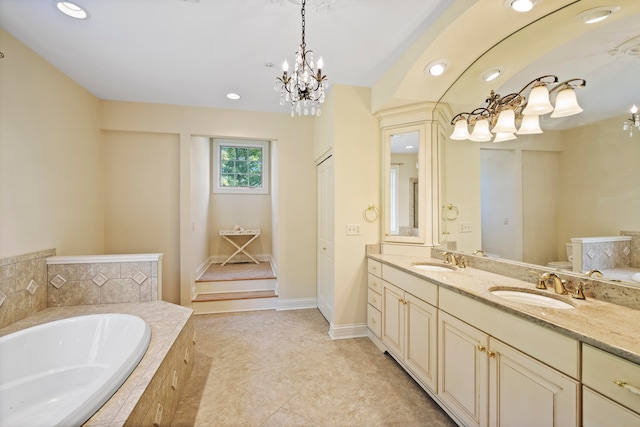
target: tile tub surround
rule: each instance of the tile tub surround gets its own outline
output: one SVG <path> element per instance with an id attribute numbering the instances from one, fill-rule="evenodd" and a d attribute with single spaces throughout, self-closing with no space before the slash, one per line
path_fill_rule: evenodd
<path id="1" fill-rule="evenodd" d="M 187 383 L 193 364 L 194 346 L 193 313 L 191 309 L 160 301 L 153 302 L 98 305 L 90 305 L 47 308 L 0 330 L 1 336 L 40 324 L 64 318 L 97 313 L 120 313 L 136 315 L 146 321 L 152 329 L 151 342 L 145 355 L 134 371 L 120 388 L 103 407 L 94 414 L 84 425 L 89 426 L 104 427 L 152 425 L 158 412 L 158 402 L 163 405 L 160 425 L 169 425 L 182 392 Z"/>
<path id="2" fill-rule="evenodd" d="M 0 259 L 0 328 L 4 327 L 29 316 L 47 307 L 47 273 L 46 258 L 56 255 L 55 248 L 42 251 Z"/>
<path id="3" fill-rule="evenodd" d="M 47 259 L 47 298 L 49 307 L 95 304 L 106 304 L 128 302 L 143 302 L 160 300 L 162 296 L 162 254 L 125 254 L 121 255 L 54 256 Z"/>
<path id="4" fill-rule="evenodd" d="M 415 269 L 411 266 L 419 262 L 442 263 L 441 258 L 370 254 L 368 257 L 376 260 L 483 303 L 596 347 L 640 365 L 640 310 L 614 304 L 589 297 L 584 301 L 573 299 L 569 295 L 557 296 L 551 288 L 546 291 L 551 297 L 558 297 L 576 307 L 568 310 L 544 308 L 512 302 L 491 294 L 490 288 L 495 287 L 518 288 L 535 291 L 535 284 L 530 282 L 468 266 L 465 270 L 459 268 L 451 272 L 435 272 Z M 628 297 L 635 300 L 632 305 L 640 306 L 640 293 L 636 287 Z M 480 257 L 466 256 L 471 263 Z"/>
<path id="5" fill-rule="evenodd" d="M 611 269 L 631 267 L 631 236 L 611 236 L 609 237 L 596 237 L 570 238 L 573 245 L 574 263 L 574 271 L 580 271 L 582 272 L 594 269 Z"/>

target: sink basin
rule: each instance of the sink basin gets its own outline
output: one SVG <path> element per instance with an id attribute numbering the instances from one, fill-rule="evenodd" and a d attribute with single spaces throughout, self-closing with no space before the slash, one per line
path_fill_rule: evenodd
<path id="1" fill-rule="evenodd" d="M 517 290 L 511 290 L 497 289 L 491 291 L 492 294 L 510 301 L 530 305 L 547 308 L 564 309 L 571 309 L 575 307 L 570 304 L 548 296 L 528 292 Z"/>
<path id="2" fill-rule="evenodd" d="M 443 265 L 424 263 L 413 264 L 413 268 L 426 271 L 433 271 L 448 272 L 453 271 L 456 269 L 454 267 Z"/>

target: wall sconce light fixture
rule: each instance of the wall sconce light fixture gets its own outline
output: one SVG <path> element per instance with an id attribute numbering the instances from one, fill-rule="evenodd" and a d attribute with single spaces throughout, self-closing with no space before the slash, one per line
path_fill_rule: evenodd
<path id="1" fill-rule="evenodd" d="M 492 140 L 498 142 L 516 139 L 516 135 L 542 133 L 539 123 L 539 116 L 551 113 L 552 118 L 566 117 L 583 112 L 582 108 L 578 104 L 574 89 L 586 86 L 586 80 L 579 78 L 575 78 L 559 83 L 558 77 L 553 75 L 546 75 L 535 79 L 529 83 L 519 92 L 501 96 L 492 91 L 485 101 L 487 105 L 483 107 L 479 107 L 470 112 L 463 112 L 454 116 L 451 122 L 455 127 L 450 138 L 454 140 L 469 140 L 477 142 L 486 142 Z M 550 100 L 550 95 L 555 93 L 555 107 Z M 469 134 L 469 125 L 473 125 L 473 131 Z M 527 97 L 524 92 L 530 89 Z"/>

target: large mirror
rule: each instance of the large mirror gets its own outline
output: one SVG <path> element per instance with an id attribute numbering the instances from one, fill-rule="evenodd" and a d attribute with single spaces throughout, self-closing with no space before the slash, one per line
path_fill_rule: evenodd
<path id="1" fill-rule="evenodd" d="M 456 82 L 441 99 L 455 114 L 482 106 L 491 90 L 503 95 L 520 91 L 527 83 L 543 75 L 555 75 L 562 81 L 574 78 L 586 79 L 586 86 L 575 90 L 582 113 L 562 118 L 541 117 L 540 124 L 543 134 L 517 135 L 517 139 L 503 142 L 477 142 L 447 139 L 447 158 L 445 183 L 447 198 L 443 203 L 456 208 L 455 219 L 448 222 L 449 240 L 456 242 L 458 250 L 468 253 L 481 249 L 491 256 L 545 266 L 571 266 L 572 239 L 611 236 L 640 231 L 640 129 L 623 130 L 623 122 L 632 126 L 630 108 L 640 103 L 640 0 L 626 0 L 613 2 L 585 0 L 575 2 L 539 20 L 508 37 L 477 60 Z M 619 6 L 606 20 L 592 24 L 585 24 L 581 12 L 612 4 Z M 638 262 L 640 249 L 635 239 L 624 251 Z M 501 70 L 501 77 L 489 82 L 483 80 L 491 69 Z"/>
<path id="2" fill-rule="evenodd" d="M 391 242 L 418 243 L 424 242 L 424 227 L 421 223 L 424 216 L 424 180 L 423 176 L 424 166 L 420 156 L 424 156 L 425 144 L 425 125 L 414 125 L 390 128 L 382 131 L 383 142 L 384 204 L 384 227 L 385 241 Z"/>

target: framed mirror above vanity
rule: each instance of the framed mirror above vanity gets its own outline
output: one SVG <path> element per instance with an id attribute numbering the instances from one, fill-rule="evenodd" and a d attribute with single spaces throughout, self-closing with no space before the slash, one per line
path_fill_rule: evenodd
<path id="1" fill-rule="evenodd" d="M 457 80 L 439 101 L 451 109 L 453 115 L 483 106 L 491 91 L 503 95 L 519 92 L 530 81 L 545 75 L 557 76 L 560 82 L 576 78 L 585 79 L 586 86 L 574 89 L 582 113 L 553 119 L 547 114 L 540 116 L 541 132 L 533 134 L 515 134 L 516 140 L 478 142 L 450 139 L 455 126 L 449 122 L 446 133 L 447 157 L 443 184 L 446 194 L 443 205 L 456 206 L 456 219 L 447 222 L 451 240 L 456 242 L 457 250 L 470 254 L 480 248 L 490 256 L 544 266 L 553 266 L 555 262 L 567 262 L 579 271 L 591 269 L 607 269 L 619 259 L 625 259 L 632 273 L 640 270 L 640 129 L 633 126 L 632 105 L 640 106 L 640 2 L 636 0 L 605 1 L 601 0 L 583 0 L 573 2 L 510 35 L 477 59 Z M 626 243 L 606 242 L 593 250 L 582 250 L 580 264 L 568 259 L 568 250 L 578 248 L 585 242 L 594 243 L 599 237 L 630 235 Z M 604 21 L 587 24 L 588 13 L 596 11 L 609 15 Z M 491 81 L 483 79 L 493 72 L 500 72 L 499 77 Z M 556 93 L 552 93 L 551 101 L 555 102 Z"/>

